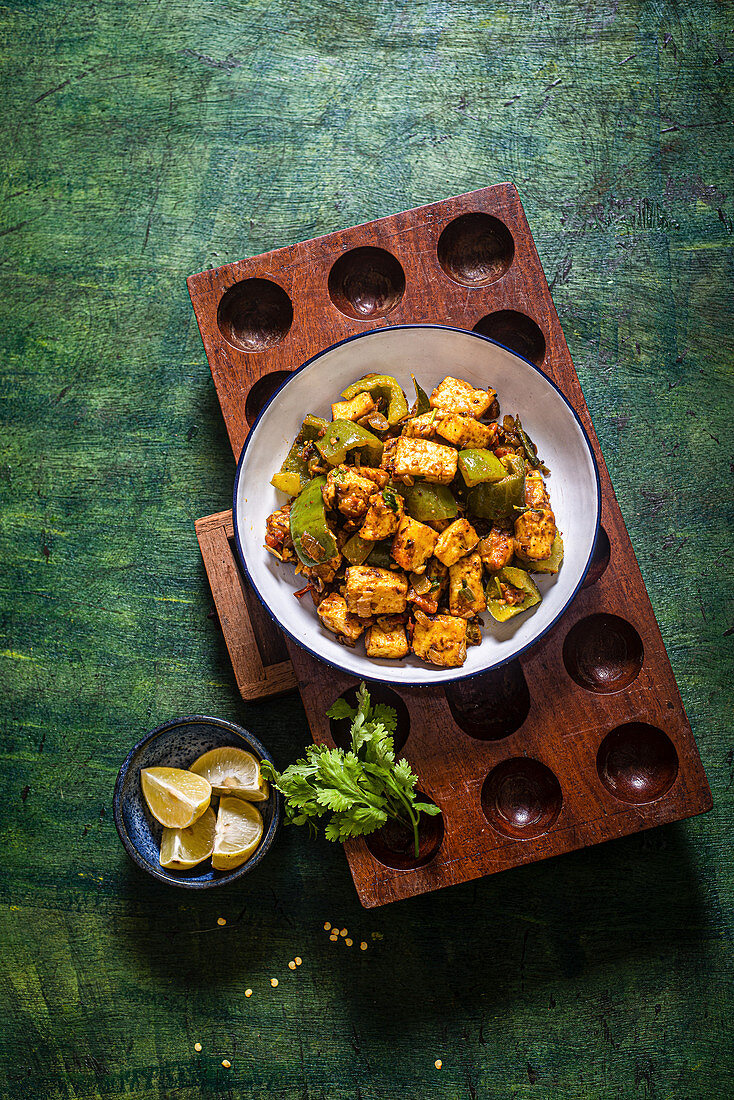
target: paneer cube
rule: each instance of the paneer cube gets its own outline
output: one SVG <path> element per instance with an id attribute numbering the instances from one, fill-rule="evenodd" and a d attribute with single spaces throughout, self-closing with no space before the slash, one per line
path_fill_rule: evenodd
<path id="1" fill-rule="evenodd" d="M 403 573 L 362 565 L 348 567 L 346 571 L 345 592 L 346 603 L 349 611 L 363 618 L 375 615 L 395 614 L 402 613 L 406 609 L 408 583 Z"/>
<path id="2" fill-rule="evenodd" d="M 452 447 L 425 440 L 400 437 L 397 441 L 393 462 L 393 471 L 396 478 L 420 477 L 430 482 L 440 484 L 449 484 L 456 475 L 458 460 L 458 452 Z"/>
<path id="3" fill-rule="evenodd" d="M 389 438 L 385 440 L 382 459 L 380 464 L 382 469 L 390 476 L 394 474 L 394 464 L 399 438 Z"/>
<path id="4" fill-rule="evenodd" d="M 488 535 L 480 540 L 477 548 L 484 566 L 490 571 L 494 572 L 498 571 L 510 563 L 514 554 L 515 547 L 513 534 L 494 526 Z"/>
<path id="5" fill-rule="evenodd" d="M 483 584 L 483 570 L 482 561 L 478 552 L 474 551 L 462 558 L 449 568 L 449 607 L 452 615 L 468 619 L 472 618 L 486 610 L 486 601 Z"/>
<path id="6" fill-rule="evenodd" d="M 455 446 L 461 449 L 476 449 L 489 448 L 497 433 L 498 429 L 496 423 L 484 424 L 473 418 L 452 413 L 442 418 L 439 423 L 437 429 L 438 434 Z"/>
<path id="7" fill-rule="evenodd" d="M 362 477 L 367 478 L 372 481 L 379 489 L 383 489 L 387 484 L 389 479 L 389 475 L 387 471 L 383 469 L 359 466 L 359 473 Z"/>
<path id="8" fill-rule="evenodd" d="M 416 573 L 424 572 L 425 564 L 433 553 L 438 536 L 436 532 L 426 525 L 404 515 L 392 544 L 391 552 L 394 559 L 403 569 Z"/>
<path id="9" fill-rule="evenodd" d="M 412 640 L 412 651 L 422 660 L 441 667 L 460 667 L 466 659 L 467 622 L 464 618 L 448 615 L 438 615 L 431 619 L 417 611 Z"/>
<path id="10" fill-rule="evenodd" d="M 357 473 L 355 469 L 345 465 L 341 465 L 329 471 L 326 483 L 322 489 L 322 497 L 327 508 L 336 509 L 350 519 L 359 519 L 365 515 L 369 507 L 370 497 L 374 494 L 375 486 L 374 481 Z"/>
<path id="11" fill-rule="evenodd" d="M 371 658 L 400 659 L 408 655 L 409 649 L 405 626 L 402 617 L 382 617 L 365 632 L 365 649 L 367 656 Z"/>
<path id="12" fill-rule="evenodd" d="M 460 518 L 451 523 L 439 536 L 434 551 L 436 557 L 445 565 L 450 567 L 462 557 L 476 547 L 479 537 L 473 527 L 466 519 Z"/>
<path id="13" fill-rule="evenodd" d="M 312 567 L 304 568 L 303 573 L 311 580 L 317 578 L 325 584 L 331 583 L 334 579 L 342 561 L 342 556 L 340 552 L 336 556 L 329 560 Z"/>
<path id="14" fill-rule="evenodd" d="M 356 421 L 376 408 L 375 403 L 372 397 L 369 393 L 364 392 L 356 395 L 352 400 L 334 403 L 331 407 L 333 420 L 344 419 L 352 421 Z"/>
<path id="15" fill-rule="evenodd" d="M 346 601 L 339 593 L 332 593 L 324 598 L 318 605 L 317 613 L 324 626 L 344 640 L 346 644 L 353 646 L 363 631 L 364 625 L 357 616 L 349 612 Z"/>
<path id="16" fill-rule="evenodd" d="M 402 436 L 410 438 L 418 438 L 427 439 L 434 438 L 439 424 L 441 423 L 442 415 L 436 410 L 431 410 L 430 412 L 422 414 L 407 421 L 404 425 L 402 431 Z"/>
<path id="17" fill-rule="evenodd" d="M 549 506 L 549 496 L 542 476 L 538 472 L 526 474 L 525 485 L 525 504 L 530 508 L 541 508 Z"/>
<path id="18" fill-rule="evenodd" d="M 436 408 L 445 413 L 453 413 L 478 418 L 485 414 L 495 399 L 497 393 L 493 390 L 478 390 L 465 381 L 452 377 L 448 375 L 432 393 L 429 400 L 432 408 Z"/>
<path id="19" fill-rule="evenodd" d="M 529 509 L 518 517 L 515 523 L 515 538 L 517 555 L 527 561 L 547 559 L 551 552 L 556 533 L 555 517 L 549 507 Z"/>
<path id="20" fill-rule="evenodd" d="M 420 574 L 412 573 L 410 577 L 410 587 L 408 593 L 408 602 L 418 609 L 429 615 L 437 613 L 440 598 L 448 583 L 448 568 L 436 558 L 432 556 L 427 565 L 424 573 Z"/>
<path id="21" fill-rule="evenodd" d="M 392 536 L 397 532 L 404 513 L 404 503 L 402 498 L 393 488 L 386 488 L 382 492 L 374 494 L 370 499 L 370 505 L 359 533 L 361 538 L 371 541 L 379 541 Z"/>

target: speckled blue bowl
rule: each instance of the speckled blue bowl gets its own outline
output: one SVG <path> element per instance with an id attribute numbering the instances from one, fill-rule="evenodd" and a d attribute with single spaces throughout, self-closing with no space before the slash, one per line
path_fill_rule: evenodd
<path id="1" fill-rule="evenodd" d="M 281 821 L 282 811 L 282 796 L 271 786 L 268 801 L 256 804 L 264 819 L 263 838 L 254 855 L 241 866 L 230 872 L 216 872 L 207 861 L 187 872 L 172 872 L 160 866 L 159 859 L 162 827 L 149 812 L 141 790 L 140 773 L 143 768 L 157 766 L 188 768 L 200 755 L 209 750 L 230 745 L 249 751 L 260 759 L 273 760 L 263 745 L 243 728 L 221 719 L 204 716 L 189 716 L 172 720 L 158 727 L 139 741 L 129 753 L 120 769 L 113 794 L 113 811 L 115 824 L 122 843 L 131 859 L 155 878 L 170 885 L 191 889 L 203 889 L 230 884 L 253 870 L 262 860 L 273 843 Z"/>

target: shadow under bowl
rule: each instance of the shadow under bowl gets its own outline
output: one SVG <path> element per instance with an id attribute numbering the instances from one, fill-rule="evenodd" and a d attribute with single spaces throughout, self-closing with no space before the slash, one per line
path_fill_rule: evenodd
<path id="1" fill-rule="evenodd" d="M 131 750 L 120 768 L 113 795 L 113 812 L 115 824 L 123 846 L 133 862 L 156 879 L 167 884 L 190 889 L 205 889 L 229 884 L 243 877 L 260 863 L 274 842 L 282 818 L 282 797 L 271 785 L 269 798 L 264 802 L 255 804 L 263 818 L 264 828 L 262 840 L 252 857 L 241 866 L 229 872 L 217 872 L 208 860 L 186 872 L 170 871 L 159 864 L 159 854 L 163 827 L 150 814 L 141 789 L 140 773 L 145 767 L 161 766 L 188 769 L 203 752 L 226 746 L 233 746 L 250 752 L 259 759 L 273 762 L 272 758 L 262 744 L 242 727 L 221 719 L 205 716 L 188 716 L 174 719 L 158 727 L 141 739 Z"/>

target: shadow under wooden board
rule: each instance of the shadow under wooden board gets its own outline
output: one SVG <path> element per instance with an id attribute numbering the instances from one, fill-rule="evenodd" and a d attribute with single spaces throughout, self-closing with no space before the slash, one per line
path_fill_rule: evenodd
<path id="1" fill-rule="evenodd" d="M 372 684 L 372 691 L 397 708 L 400 720 L 396 745 L 419 775 L 421 791 L 441 807 L 442 816 L 424 819 L 419 858 L 388 834 L 353 840 L 344 845 L 360 900 L 368 908 L 702 813 L 713 805 L 708 783 L 516 189 L 504 183 L 189 277 L 188 286 L 236 458 L 259 409 L 289 372 L 322 349 L 354 333 L 390 324 L 438 322 L 481 332 L 531 359 L 558 385 L 584 422 L 600 468 L 603 525 L 584 587 L 555 627 L 530 650 L 500 669 L 446 687 L 408 688 Z M 231 512 L 197 520 L 197 534 L 240 691 L 248 700 L 299 687 L 315 741 L 336 744 L 345 732 L 324 716 L 334 699 L 355 688 L 355 680 L 319 662 L 277 630 L 244 579 L 234 550 Z"/>

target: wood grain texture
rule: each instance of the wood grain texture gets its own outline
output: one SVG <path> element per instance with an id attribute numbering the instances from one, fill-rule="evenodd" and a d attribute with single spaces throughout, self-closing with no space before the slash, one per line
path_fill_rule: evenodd
<path id="1" fill-rule="evenodd" d="M 595 453 L 601 481 L 603 553 L 586 586 L 547 638 L 513 664 L 529 703 L 525 709 L 506 696 L 507 670 L 443 691 L 393 689 L 408 710 L 408 741 L 405 751 L 422 789 L 442 810 L 441 826 L 428 848 L 412 858 L 367 839 L 344 845 L 361 903 L 369 908 L 581 848 L 711 809 L 711 793 L 569 353 L 517 190 L 503 183 L 190 277 L 187 283 L 234 452 L 238 456 L 259 403 L 296 367 L 336 340 L 380 323 L 436 322 L 489 330 L 516 349 L 532 355 L 580 414 Z M 267 678 L 247 612 L 245 584 L 221 529 L 221 515 L 197 521 L 200 545 L 241 694 L 250 699 L 298 683 L 314 739 L 334 745 L 326 712 L 339 695 L 357 685 L 285 639 L 293 663 L 284 682 L 280 663 Z M 504 710 L 508 726 L 501 737 L 477 728 L 478 716 L 495 724 Z M 472 699 L 476 717 L 466 713 L 466 700 Z M 631 647 L 639 647 L 639 660 L 632 660 Z M 490 375 L 481 384 L 496 387 Z"/>
<path id="2" fill-rule="evenodd" d="M 324 1100 L 541 1097 L 545 1100 L 710 1100 L 733 1092 L 730 1044 L 732 903 L 731 612 L 732 53 L 730 9 L 715 3 L 450 2 L 163 0 L 157 4 L 37 0 L 2 7 L 2 340 L 0 585 L 3 758 L 0 805 L 3 1035 L 0 1092 L 10 1098 L 235 1097 Z M 139 735 L 174 714 L 210 712 L 241 722 L 269 745 L 283 766 L 310 737 L 298 696 L 242 703 L 216 620 L 194 533 L 194 519 L 230 507 L 231 453 L 183 276 L 504 179 L 517 183 L 713 790 L 713 813 L 366 914 L 359 905 L 339 848 L 287 830 L 257 875 L 234 893 L 193 899 L 149 884 L 128 866 L 112 825 L 109 799 L 117 767 Z M 366 953 L 327 942 L 325 919 L 370 942 Z M 285 964 L 297 952 L 305 962 L 293 975 Z"/>

